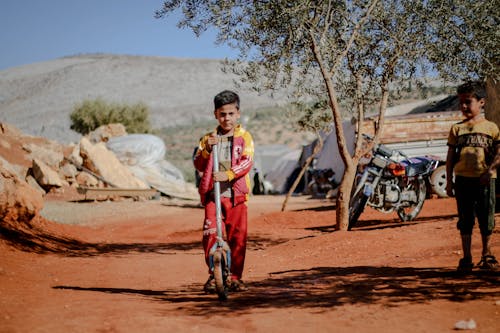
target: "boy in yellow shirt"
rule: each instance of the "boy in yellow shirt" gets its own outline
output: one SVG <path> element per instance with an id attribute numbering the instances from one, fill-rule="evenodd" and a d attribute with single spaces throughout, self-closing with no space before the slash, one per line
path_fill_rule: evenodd
<path id="1" fill-rule="evenodd" d="M 482 269 L 497 270 L 499 265 L 490 248 L 490 241 L 495 225 L 494 217 L 496 196 L 495 189 L 495 179 L 497 175 L 497 169 L 500 164 L 500 132 L 496 124 L 484 118 L 482 113 L 486 100 L 486 93 L 482 84 L 478 82 L 468 82 L 458 87 L 457 92 L 461 109 L 465 119 L 458 123 L 453 125 L 448 135 L 448 151 L 446 163 L 447 177 L 446 191 L 449 196 L 455 196 L 456 200 L 459 219 L 457 225 L 460 232 L 463 252 L 463 258 L 459 260 L 458 271 L 463 272 L 470 272 L 474 266 L 471 251 L 471 238 L 476 215 L 477 217 L 482 240 L 482 258 L 478 265 Z"/>

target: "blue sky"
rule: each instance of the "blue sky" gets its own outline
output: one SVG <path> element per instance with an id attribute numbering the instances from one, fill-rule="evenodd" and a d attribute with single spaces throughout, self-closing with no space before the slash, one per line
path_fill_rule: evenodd
<path id="1" fill-rule="evenodd" d="M 219 59 L 235 57 L 236 52 L 228 47 L 214 45 L 215 33 L 207 31 L 198 39 L 191 30 L 177 28 L 178 15 L 160 19 L 154 19 L 154 12 L 162 6 L 163 0 L 0 0 L 0 70 L 22 65 L 45 61 L 76 54 L 101 53 L 192 58 L 212 58 Z"/>

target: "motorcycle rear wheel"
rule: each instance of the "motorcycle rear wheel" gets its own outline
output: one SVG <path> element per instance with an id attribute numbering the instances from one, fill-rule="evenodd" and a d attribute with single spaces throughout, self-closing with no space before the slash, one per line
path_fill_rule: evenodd
<path id="1" fill-rule="evenodd" d="M 432 190 L 441 198 L 448 197 L 446 190 L 447 177 L 446 172 L 446 167 L 447 166 L 444 165 L 440 166 L 434 170 L 430 177 L 430 182 L 432 186 Z"/>
<path id="2" fill-rule="evenodd" d="M 408 188 L 415 191 L 417 199 L 417 203 L 413 203 L 408 206 L 399 208 L 397 212 L 399 217 L 403 222 L 410 221 L 416 218 L 420 212 L 423 206 L 427 193 L 426 185 L 424 180 L 416 178 L 411 183 Z"/>
<path id="3" fill-rule="evenodd" d="M 214 271 L 215 287 L 219 300 L 223 301 L 227 300 L 228 294 L 228 278 L 227 261 L 226 254 L 222 248 L 218 248 L 214 254 Z"/>

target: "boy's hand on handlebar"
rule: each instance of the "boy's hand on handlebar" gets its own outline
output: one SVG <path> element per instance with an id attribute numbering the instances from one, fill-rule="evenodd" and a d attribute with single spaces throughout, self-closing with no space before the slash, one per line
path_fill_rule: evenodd
<path id="1" fill-rule="evenodd" d="M 207 151 L 211 152 L 212 150 L 213 145 L 216 145 L 218 142 L 218 138 L 216 133 L 212 133 L 207 139 L 207 148 L 206 146 Z"/>
<path id="2" fill-rule="evenodd" d="M 226 173 L 227 172 L 222 171 L 223 172 L 214 172 L 213 175 L 214 181 L 222 182 L 230 180 L 229 179 Z"/>

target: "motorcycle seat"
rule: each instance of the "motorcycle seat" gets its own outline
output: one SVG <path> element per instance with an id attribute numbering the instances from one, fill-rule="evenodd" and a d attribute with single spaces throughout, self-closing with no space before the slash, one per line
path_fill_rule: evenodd
<path id="1" fill-rule="evenodd" d="M 432 162 L 429 158 L 425 157 L 415 157 L 402 161 L 401 163 L 405 165 L 406 171 L 406 175 L 410 177 L 420 174 L 426 173 L 428 170 Z"/>

